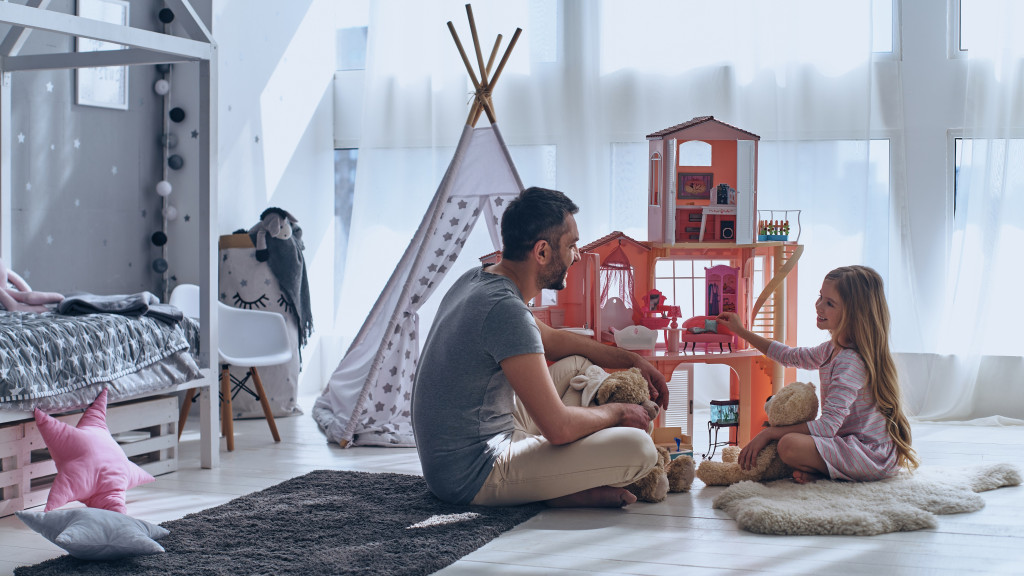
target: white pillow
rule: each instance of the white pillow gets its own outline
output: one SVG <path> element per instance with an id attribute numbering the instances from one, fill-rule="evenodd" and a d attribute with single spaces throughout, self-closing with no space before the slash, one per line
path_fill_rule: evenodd
<path id="1" fill-rule="evenodd" d="M 50 512 L 30 511 L 19 511 L 15 514 L 28 526 L 76 558 L 88 560 L 110 560 L 126 557 L 164 553 L 164 548 L 154 540 L 170 534 L 165 528 L 113 511 L 95 508 L 77 508 Z"/>

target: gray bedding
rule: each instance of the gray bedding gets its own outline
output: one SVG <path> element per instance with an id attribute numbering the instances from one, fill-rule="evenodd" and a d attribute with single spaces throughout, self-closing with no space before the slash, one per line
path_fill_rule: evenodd
<path id="1" fill-rule="evenodd" d="M 168 388 L 201 377 L 199 369 L 189 351 L 198 349 L 198 323 L 187 317 L 178 324 L 168 324 L 147 316 L 127 316 L 116 314 L 89 314 L 73 317 L 50 313 L 44 314 L 0 311 L 0 409 L 29 410 L 35 407 L 48 411 L 81 407 L 92 401 L 104 385 L 108 387 L 109 401 Z"/>

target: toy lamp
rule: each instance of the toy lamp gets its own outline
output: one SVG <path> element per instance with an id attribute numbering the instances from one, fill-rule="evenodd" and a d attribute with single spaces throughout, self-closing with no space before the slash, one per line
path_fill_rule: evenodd
<path id="1" fill-rule="evenodd" d="M 173 189 L 171 184 L 165 180 L 160 180 L 156 185 L 156 191 L 159 196 L 163 197 L 167 197 L 171 193 Z"/>
<path id="2" fill-rule="evenodd" d="M 157 94 L 162 96 L 168 94 L 170 89 L 170 83 L 164 79 L 160 79 L 155 82 L 154 87 L 154 92 Z"/>

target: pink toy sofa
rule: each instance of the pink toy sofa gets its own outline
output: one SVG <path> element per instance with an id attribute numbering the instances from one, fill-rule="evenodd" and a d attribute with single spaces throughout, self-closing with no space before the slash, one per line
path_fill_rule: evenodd
<path id="1" fill-rule="evenodd" d="M 695 352 L 698 344 L 703 344 L 706 353 L 709 344 L 717 343 L 720 351 L 724 352 L 724 345 L 728 345 L 729 352 L 733 352 L 732 347 L 736 337 L 724 324 L 717 322 L 714 316 L 695 316 L 683 322 L 680 337 L 684 353 L 689 343 L 691 350 Z M 714 331 L 706 331 L 710 326 L 714 326 Z"/>

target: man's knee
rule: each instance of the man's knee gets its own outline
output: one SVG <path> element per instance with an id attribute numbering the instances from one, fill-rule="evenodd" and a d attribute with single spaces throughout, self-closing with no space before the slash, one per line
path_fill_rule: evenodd
<path id="1" fill-rule="evenodd" d="M 653 468 L 658 463 L 658 451 L 651 438 L 645 431 L 633 428 L 620 428 L 625 446 L 623 450 L 625 453 L 637 456 L 639 462 L 647 469 Z"/>

